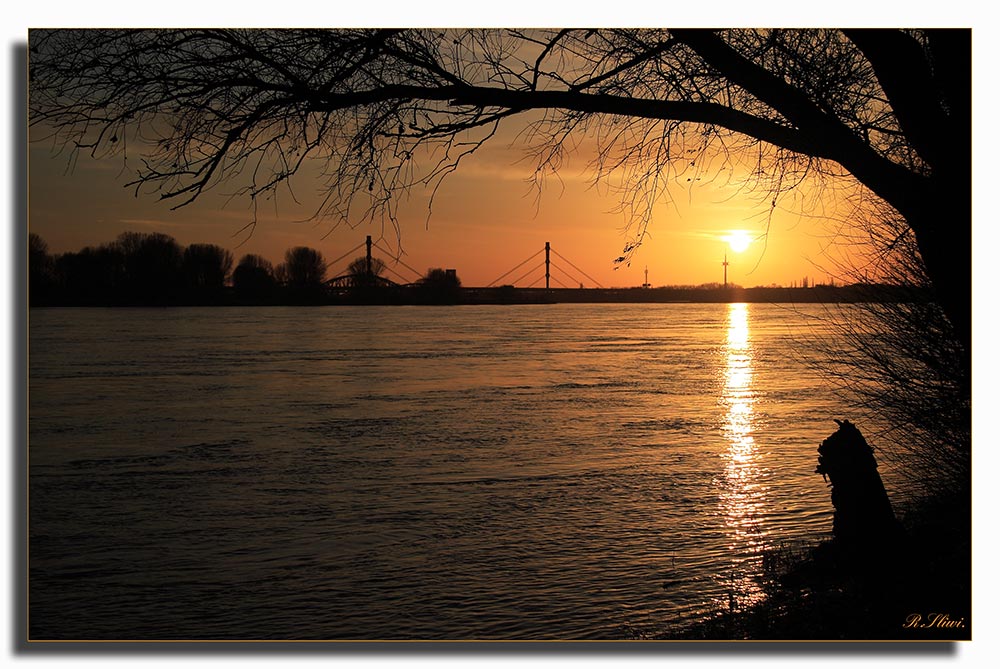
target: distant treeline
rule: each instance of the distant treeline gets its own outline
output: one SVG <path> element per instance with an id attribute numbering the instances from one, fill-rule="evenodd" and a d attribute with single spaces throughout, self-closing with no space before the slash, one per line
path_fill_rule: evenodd
<path id="1" fill-rule="evenodd" d="M 693 302 L 908 302 L 927 299 L 927 295 L 911 287 L 859 284 L 849 286 L 815 285 L 809 288 L 751 287 L 712 285 L 647 288 L 595 289 L 558 288 L 554 289 L 505 287 L 463 288 L 454 270 L 432 269 L 415 284 L 397 285 L 379 276 L 386 266 L 377 259 L 355 258 L 345 275 L 328 282 L 326 261 L 320 251 L 302 246 L 286 250 L 284 262 L 276 266 L 259 255 L 246 254 L 234 265 L 232 252 L 212 244 L 193 244 L 183 248 L 168 234 L 126 232 L 110 243 L 62 254 L 50 254 L 46 242 L 36 234 L 29 235 L 29 289 L 31 306 L 135 306 L 337 304 L 487 304 Z"/>
<path id="2" fill-rule="evenodd" d="M 158 306 L 191 305 L 316 304 L 372 300 L 440 303 L 458 301 L 459 281 L 455 273 L 433 268 L 413 286 L 396 286 L 376 275 L 385 267 L 382 262 L 366 263 L 363 257 L 351 262 L 350 274 L 334 287 L 327 282 L 327 264 L 321 252 L 305 246 L 287 249 L 283 262 L 276 266 L 260 255 L 246 254 L 236 264 L 230 251 L 213 244 L 194 244 L 184 247 L 171 237 L 160 233 L 125 232 L 112 242 L 74 252 L 51 254 L 46 242 L 37 234 L 29 234 L 29 293 L 31 306 Z"/>

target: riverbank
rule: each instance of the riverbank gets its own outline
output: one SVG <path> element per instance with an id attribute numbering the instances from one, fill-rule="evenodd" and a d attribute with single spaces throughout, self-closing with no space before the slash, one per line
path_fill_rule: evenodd
<path id="1" fill-rule="evenodd" d="M 968 509 L 958 502 L 928 501 L 902 518 L 906 534 L 901 544 L 889 552 L 848 555 L 832 540 L 804 549 L 775 548 L 764 555 L 766 600 L 743 610 L 721 611 L 714 617 L 662 637 L 677 640 L 869 640 L 916 641 L 971 640 L 971 553 Z"/>
<path id="2" fill-rule="evenodd" d="M 458 287 L 443 291 L 430 291 L 418 284 L 345 288 L 323 285 L 301 288 L 279 286 L 257 293 L 237 290 L 228 286 L 210 290 L 166 292 L 154 294 L 99 291 L 40 292 L 32 295 L 32 306 L 302 306 L 329 305 L 489 305 L 548 304 L 737 303 L 763 303 L 768 304 L 805 303 L 911 302 L 926 299 L 926 295 L 911 287 L 880 285 L 860 285 L 842 286 L 820 285 L 806 288 L 774 287 L 743 288 L 739 287 L 580 288 Z"/>

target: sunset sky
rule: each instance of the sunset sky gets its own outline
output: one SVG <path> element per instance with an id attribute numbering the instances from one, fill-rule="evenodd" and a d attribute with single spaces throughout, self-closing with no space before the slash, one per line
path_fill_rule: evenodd
<path id="1" fill-rule="evenodd" d="M 606 288 L 642 285 L 647 266 L 651 285 L 692 285 L 723 281 L 722 260 L 728 256 L 730 281 L 742 285 L 789 285 L 807 276 L 814 281 L 826 281 L 837 272 L 827 252 L 838 215 L 834 196 L 823 211 L 798 203 L 814 196 L 810 184 L 780 202 L 768 229 L 769 196 L 739 185 L 738 173 L 715 175 L 709 168 L 684 176 L 671 187 L 672 202 L 657 205 L 644 244 L 633 254 L 630 266 L 614 266 L 629 238 L 624 215 L 615 211 L 621 196 L 602 185 L 595 188 L 586 141 L 546 186 L 539 201 L 527 180 L 533 166 L 524 159 L 523 146 L 510 144 L 519 127 L 517 119 L 510 119 L 505 133 L 468 160 L 446 180 L 427 219 L 428 192 L 414 191 L 400 211 L 402 262 L 422 272 L 431 267 L 455 268 L 466 286 L 487 285 L 550 242 L 555 250 Z M 312 219 L 323 184 L 306 171 L 294 180 L 294 200 L 286 189 L 258 212 L 259 225 L 249 239 L 237 232 L 251 219 L 247 199 L 228 200 L 226 184 L 176 212 L 152 195 L 138 195 L 123 186 L 133 175 L 119 157 L 97 160 L 83 154 L 70 166 L 66 155 L 54 155 L 50 143 L 31 143 L 29 171 L 30 230 L 46 239 L 52 252 L 66 252 L 110 241 L 125 230 L 171 234 L 180 244 L 211 243 L 230 249 L 236 258 L 256 252 L 278 263 L 288 247 L 303 245 L 319 249 L 330 261 L 363 242 L 366 234 L 385 235 L 383 246 L 397 249 L 396 232 L 390 227 L 340 225 L 331 232 L 332 222 Z M 728 243 L 733 231 L 744 231 L 752 241 L 742 253 Z M 590 287 L 592 283 L 563 262 L 563 267 Z M 390 262 L 390 266 L 408 279 L 413 273 Z M 568 275 L 554 272 L 553 276 L 574 287 Z M 138 165 L 137 153 L 131 152 L 130 166 Z M 504 283 L 522 274 L 523 270 L 506 277 Z M 530 274 L 520 285 L 527 285 L 536 275 Z M 331 277 L 343 268 L 330 267 Z"/>

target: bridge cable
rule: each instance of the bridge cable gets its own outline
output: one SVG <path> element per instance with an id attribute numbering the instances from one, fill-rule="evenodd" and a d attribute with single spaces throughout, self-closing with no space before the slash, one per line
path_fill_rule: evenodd
<path id="1" fill-rule="evenodd" d="M 325 267 L 328 268 L 338 262 L 365 246 L 365 243 L 361 243 L 343 255 L 332 261 L 326 263 Z"/>
<path id="2" fill-rule="evenodd" d="M 566 258 L 553 249 L 550 249 L 551 252 L 566 262 L 575 269 L 595 284 L 599 288 L 604 288 L 601 284 L 588 275 Z"/>
<path id="3" fill-rule="evenodd" d="M 379 242 L 374 242 L 373 247 L 378 249 L 394 259 L 394 263 L 398 263 L 413 273 L 418 279 L 422 276 L 421 272 L 411 267 L 400 259 L 398 255 L 380 245 Z"/>
<path id="4" fill-rule="evenodd" d="M 406 277 L 397 272 L 386 265 L 382 268 L 386 271 L 390 272 L 402 280 L 407 283 L 412 283 L 412 281 Z"/>
<path id="5" fill-rule="evenodd" d="M 554 263 L 550 263 L 550 268 L 555 269 L 562 273 L 565 277 L 571 280 L 575 283 L 582 284 L 582 281 L 579 281 L 577 277 L 573 275 L 561 267 L 558 266 Z M 555 278 L 554 276 L 551 278 Z"/>
<path id="6" fill-rule="evenodd" d="M 542 268 L 544 265 L 544 261 L 543 261 L 529 270 L 519 277 L 510 283 L 513 285 L 535 271 Z"/>
<path id="7" fill-rule="evenodd" d="M 502 275 L 485 286 L 489 288 L 530 261 L 542 253 L 543 253 L 544 249 L 540 249 L 539 251 L 529 257 L 525 260 L 506 272 Z"/>

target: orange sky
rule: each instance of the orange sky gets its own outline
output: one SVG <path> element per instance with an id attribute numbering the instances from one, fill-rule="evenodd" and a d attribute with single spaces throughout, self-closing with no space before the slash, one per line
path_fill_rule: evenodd
<path id="1" fill-rule="evenodd" d="M 648 266 L 651 285 L 691 285 L 722 281 L 722 259 L 728 254 L 730 282 L 748 286 L 777 284 L 786 286 L 807 276 L 819 282 L 837 273 L 824 251 L 830 244 L 833 223 L 812 206 L 804 217 L 797 199 L 810 198 L 809 185 L 783 200 L 772 218 L 765 242 L 760 238 L 741 254 L 732 250 L 725 240 L 732 230 L 747 230 L 754 238 L 763 234 L 770 199 L 727 183 L 725 178 L 679 183 L 671 190 L 673 202 L 656 205 L 645 243 L 633 254 L 631 266 L 614 266 L 628 238 L 622 213 L 614 213 L 619 197 L 591 184 L 586 142 L 560 172 L 561 182 L 551 178 L 538 202 L 525 179 L 533 172 L 520 150 L 499 136 L 448 178 L 437 195 L 433 213 L 427 223 L 427 193 L 416 191 L 401 209 L 401 239 L 404 263 L 422 272 L 431 267 L 455 268 L 465 286 L 487 285 L 543 247 L 545 242 L 604 287 L 639 286 Z M 304 220 L 316 209 L 318 181 L 301 174 L 294 185 L 297 203 L 285 192 L 258 212 L 259 223 L 252 237 L 241 244 L 236 232 L 251 219 L 246 200 L 226 202 L 224 186 L 176 212 L 150 195 L 136 196 L 122 185 L 132 176 L 122 169 L 121 158 L 98 161 L 82 155 L 68 174 L 66 156 L 52 157 L 50 145 L 31 144 L 29 159 L 29 229 L 43 237 L 57 254 L 109 241 L 125 230 L 171 234 L 180 244 L 213 243 L 230 249 L 237 259 L 246 253 L 258 253 L 278 263 L 289 246 L 305 245 L 318 249 L 331 261 L 364 241 L 365 234 L 383 235 L 381 228 L 341 226 L 330 233 L 330 223 Z M 557 258 L 553 260 L 589 287 L 594 284 Z M 387 226 L 384 245 L 396 249 L 396 233 Z M 500 283 L 508 282 L 532 267 L 532 262 Z M 410 279 L 411 272 L 384 259 L 401 274 Z M 554 272 L 566 285 L 575 285 L 569 276 Z M 517 285 L 527 285 L 537 276 L 533 273 Z M 331 267 L 331 276 L 343 269 Z M 346 266 L 352 256 L 337 264 Z"/>

